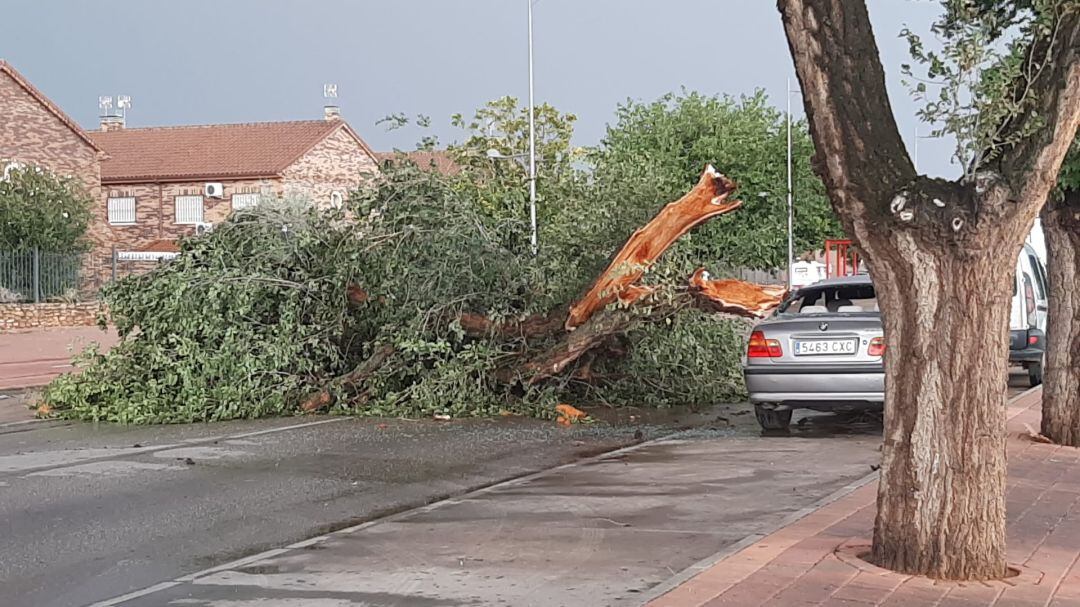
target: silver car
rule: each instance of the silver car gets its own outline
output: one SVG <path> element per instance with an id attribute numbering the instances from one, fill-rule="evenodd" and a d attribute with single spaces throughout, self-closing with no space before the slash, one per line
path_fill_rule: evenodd
<path id="1" fill-rule="evenodd" d="M 882 324 L 873 286 L 867 274 L 825 280 L 797 290 L 782 303 L 773 316 L 757 325 L 751 335 L 743 367 L 745 382 L 760 425 L 767 430 L 782 430 L 788 427 L 794 409 L 805 408 L 823 411 L 882 408 L 884 401 L 884 372 L 882 359 L 885 349 Z"/>

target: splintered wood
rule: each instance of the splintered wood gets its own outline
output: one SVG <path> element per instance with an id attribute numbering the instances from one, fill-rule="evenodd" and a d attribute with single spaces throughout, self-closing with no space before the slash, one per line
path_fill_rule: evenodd
<path id="1" fill-rule="evenodd" d="M 566 330 L 572 330 L 584 324 L 594 313 L 617 300 L 629 303 L 647 294 L 649 289 L 641 286 L 631 288 L 669 247 L 686 232 L 712 218 L 733 211 L 741 206 L 741 201 L 727 199 L 735 190 L 735 183 L 709 165 L 702 174 L 696 186 L 680 199 L 665 206 L 648 224 L 634 232 L 603 273 L 599 276 L 585 296 L 572 306 L 565 324 Z"/>
<path id="2" fill-rule="evenodd" d="M 763 318 L 779 305 L 787 291 L 784 286 L 764 286 L 731 279 L 710 279 L 708 272 L 703 268 L 699 268 L 690 279 L 690 291 L 707 307 L 715 311 L 756 318 Z"/>

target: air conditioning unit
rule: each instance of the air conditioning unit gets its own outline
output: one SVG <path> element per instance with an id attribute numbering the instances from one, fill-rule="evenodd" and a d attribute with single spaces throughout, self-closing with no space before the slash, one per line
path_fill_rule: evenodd
<path id="1" fill-rule="evenodd" d="M 223 198 L 224 196 L 223 184 L 212 182 L 210 183 L 205 183 L 204 188 L 204 196 L 207 198 Z"/>
<path id="2" fill-rule="evenodd" d="M 196 235 L 204 235 L 209 233 L 213 231 L 214 225 L 213 223 L 200 222 L 200 223 L 195 224 L 195 231 Z"/>

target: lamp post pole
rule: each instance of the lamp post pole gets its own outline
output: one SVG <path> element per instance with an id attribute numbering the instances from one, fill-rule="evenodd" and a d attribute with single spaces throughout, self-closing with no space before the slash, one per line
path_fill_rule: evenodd
<path id="1" fill-rule="evenodd" d="M 934 139 L 939 137 L 933 134 L 929 135 L 920 135 L 918 124 L 914 129 L 913 148 L 912 159 L 913 165 L 918 173 L 918 166 L 919 162 L 918 158 L 919 152 L 919 139 Z"/>
<path id="2" fill-rule="evenodd" d="M 536 173 L 535 140 L 534 84 L 533 69 L 533 23 L 532 8 L 533 0 L 526 0 L 528 7 L 528 55 L 529 95 L 529 189 L 530 201 L 529 206 L 531 234 L 531 252 L 535 257 L 538 253 L 538 236 L 536 198 Z"/>
<path id="3" fill-rule="evenodd" d="M 788 209 L 787 224 L 787 243 L 788 247 L 787 262 L 787 284 L 789 291 L 793 285 L 792 266 L 794 254 L 793 229 L 793 181 L 792 146 L 791 81 L 789 76 L 787 83 L 787 202 Z"/>

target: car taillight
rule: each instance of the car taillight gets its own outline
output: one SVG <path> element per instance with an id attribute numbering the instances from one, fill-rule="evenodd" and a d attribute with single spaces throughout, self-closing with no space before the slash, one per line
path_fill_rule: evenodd
<path id="1" fill-rule="evenodd" d="M 1029 335 L 1028 340 L 1028 344 L 1031 345 L 1035 345 L 1039 342 L 1039 337 L 1036 335 Z"/>
<path id="2" fill-rule="evenodd" d="M 749 340 L 747 352 L 748 358 L 760 358 L 781 357 L 783 354 L 781 346 L 779 341 L 774 339 L 767 339 L 762 331 L 753 331 Z"/>
<path id="3" fill-rule="evenodd" d="M 868 356 L 880 357 L 885 353 L 886 347 L 885 342 L 883 337 L 875 337 L 870 342 L 868 350 Z"/>

